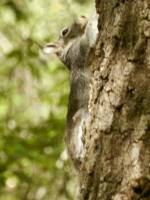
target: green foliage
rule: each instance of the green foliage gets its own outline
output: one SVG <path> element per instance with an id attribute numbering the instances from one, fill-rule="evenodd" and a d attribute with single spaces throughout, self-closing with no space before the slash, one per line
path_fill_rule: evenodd
<path id="1" fill-rule="evenodd" d="M 67 104 L 68 88 L 68 72 L 62 64 L 55 57 L 47 58 L 42 52 L 42 46 L 48 41 L 52 41 L 56 40 L 61 28 L 72 21 L 75 16 L 82 14 L 88 14 L 90 7 L 89 1 L 84 1 L 78 0 L 74 1 L 54 0 L 1 0 L 0 3 L 0 93 L 0 200 L 18 200 L 23 199 L 27 200 L 72 199 L 75 186 L 75 180 L 70 178 L 70 167 L 65 157 L 63 140 L 65 129 L 65 120 Z"/>

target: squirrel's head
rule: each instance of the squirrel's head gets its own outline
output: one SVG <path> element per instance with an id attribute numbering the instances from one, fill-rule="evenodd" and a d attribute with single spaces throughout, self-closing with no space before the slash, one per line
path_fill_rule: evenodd
<path id="1" fill-rule="evenodd" d="M 75 21 L 72 25 L 68 27 L 63 29 L 60 34 L 59 37 L 58 41 L 57 41 L 54 43 L 50 43 L 46 44 L 43 50 L 45 54 L 55 54 L 59 57 L 61 61 L 65 63 L 65 56 L 67 53 L 69 49 L 73 43 L 77 38 L 82 36 L 83 33 L 84 35 L 85 28 L 87 24 L 87 18 L 85 16 L 81 16 L 76 20 Z"/>

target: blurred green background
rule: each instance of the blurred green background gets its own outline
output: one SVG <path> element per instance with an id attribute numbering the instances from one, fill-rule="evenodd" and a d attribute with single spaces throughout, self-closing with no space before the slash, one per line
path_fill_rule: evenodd
<path id="1" fill-rule="evenodd" d="M 60 30 L 65 26 L 71 23 L 76 16 L 84 15 L 89 16 L 93 9 L 93 3 L 89 0 L 36 0 L 0 0 L 0 200 L 73 200 L 77 185 L 74 175 L 73 168 L 68 161 L 64 149 L 64 137 L 65 119 L 67 108 L 67 100 L 69 89 L 68 77 L 69 73 L 62 63 L 55 57 L 46 57 L 42 52 L 42 46 L 48 42 L 57 40 Z"/>

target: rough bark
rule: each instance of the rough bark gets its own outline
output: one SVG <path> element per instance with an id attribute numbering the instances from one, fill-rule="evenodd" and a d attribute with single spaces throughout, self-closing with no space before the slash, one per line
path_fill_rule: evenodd
<path id="1" fill-rule="evenodd" d="M 99 14 L 99 35 L 95 49 L 91 53 L 92 58 L 91 65 L 91 69 L 93 72 L 93 80 L 91 85 L 89 106 L 90 114 L 90 118 L 86 127 L 84 139 L 86 151 L 84 161 L 79 175 L 80 179 L 80 200 L 113 200 L 150 199 L 150 0 L 98 0 L 96 2 L 97 11 Z"/>

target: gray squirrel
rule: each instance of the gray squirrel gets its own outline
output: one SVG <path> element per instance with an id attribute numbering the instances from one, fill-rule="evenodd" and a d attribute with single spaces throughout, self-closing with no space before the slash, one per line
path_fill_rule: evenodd
<path id="1" fill-rule="evenodd" d="M 68 155 L 69 154 L 75 166 L 75 168 L 79 169 L 81 163 L 84 156 L 84 151 L 83 136 L 85 123 L 88 118 L 88 112 L 89 90 L 90 83 L 92 76 L 90 70 L 87 63 L 89 55 L 90 50 L 95 46 L 98 31 L 97 27 L 98 15 L 95 13 L 88 22 L 87 18 L 84 15 L 75 20 L 73 24 L 69 27 L 63 29 L 60 34 L 59 38 L 57 42 L 53 43 L 46 44 L 43 51 L 47 54 L 56 54 L 59 58 L 67 67 L 70 71 L 70 93 L 69 98 L 67 118 L 66 127 L 66 134 L 65 139 L 68 151 Z"/>

